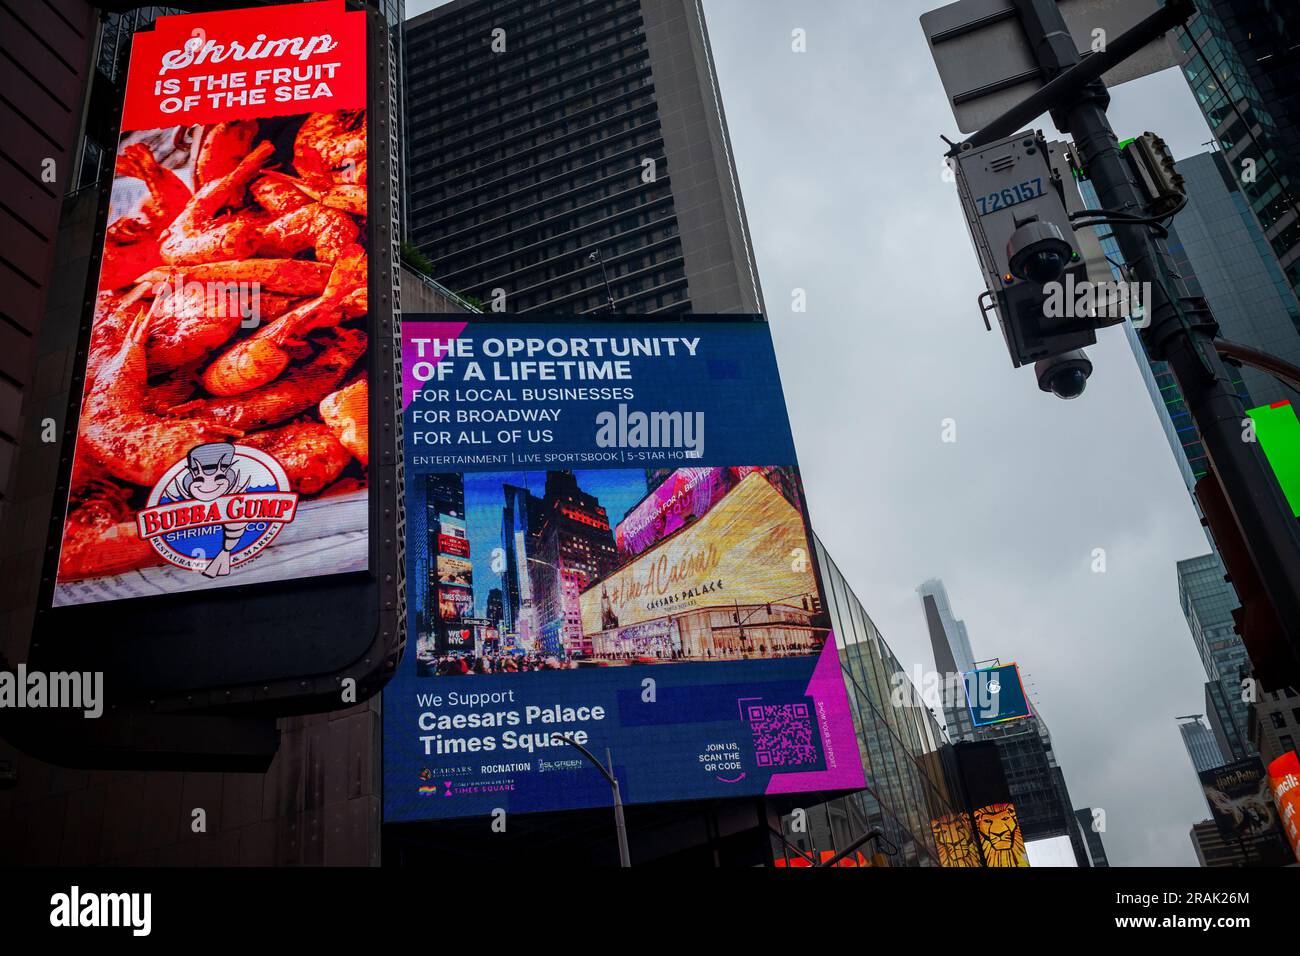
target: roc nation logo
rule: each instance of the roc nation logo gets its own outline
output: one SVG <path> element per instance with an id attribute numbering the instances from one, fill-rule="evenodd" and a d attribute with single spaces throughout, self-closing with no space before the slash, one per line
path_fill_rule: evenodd
<path id="1" fill-rule="evenodd" d="M 292 492 L 285 471 L 275 459 L 264 452 L 245 446 L 219 442 L 198 445 L 166 472 L 152 490 L 146 507 L 137 514 L 138 531 L 169 564 L 213 577 L 225 576 L 263 552 L 296 514 L 297 494 Z"/>

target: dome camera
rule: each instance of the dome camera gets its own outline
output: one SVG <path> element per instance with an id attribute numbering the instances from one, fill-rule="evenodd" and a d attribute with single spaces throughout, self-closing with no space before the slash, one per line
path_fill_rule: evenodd
<path id="1" fill-rule="evenodd" d="M 1073 350 L 1035 363 L 1035 372 L 1040 389 L 1067 400 L 1077 398 L 1082 395 L 1093 369 L 1092 363 L 1082 350 Z"/>
<path id="2" fill-rule="evenodd" d="M 1019 226 L 1012 235 L 1008 243 L 1009 266 L 1011 273 L 1019 278 L 1041 285 L 1060 280 L 1073 257 L 1074 251 L 1057 226 L 1053 223 L 1034 220 Z"/>

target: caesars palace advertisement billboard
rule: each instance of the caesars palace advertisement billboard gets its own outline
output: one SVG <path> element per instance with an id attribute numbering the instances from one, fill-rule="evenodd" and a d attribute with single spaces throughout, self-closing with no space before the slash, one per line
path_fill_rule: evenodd
<path id="1" fill-rule="evenodd" d="M 603 760 L 608 749 L 627 803 L 853 789 L 865 785 L 851 715 L 810 538 L 807 511 L 768 326 L 750 317 L 604 320 L 405 316 L 402 397 L 405 419 L 408 636 L 407 653 L 384 693 L 384 818 L 393 821 L 604 806 L 610 803 L 609 785 L 563 737 L 570 737 Z"/>
<path id="2" fill-rule="evenodd" d="M 133 38 L 66 503 L 51 604 L 63 606 L 368 570 L 368 319 L 366 14 L 331 1 L 163 18 Z"/>

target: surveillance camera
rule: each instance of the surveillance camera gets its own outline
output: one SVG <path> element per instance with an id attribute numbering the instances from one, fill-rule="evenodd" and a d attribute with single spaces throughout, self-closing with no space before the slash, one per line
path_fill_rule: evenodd
<path id="1" fill-rule="evenodd" d="M 1022 279 L 1042 285 L 1061 279 L 1074 253 L 1074 249 L 1054 223 L 1032 220 L 1018 226 L 1008 242 L 1009 267 L 1012 274 Z"/>
<path id="2" fill-rule="evenodd" d="M 1093 369 L 1092 363 L 1082 350 L 1075 350 L 1035 362 L 1035 373 L 1041 390 L 1052 393 L 1063 399 L 1073 399 L 1082 395 Z"/>

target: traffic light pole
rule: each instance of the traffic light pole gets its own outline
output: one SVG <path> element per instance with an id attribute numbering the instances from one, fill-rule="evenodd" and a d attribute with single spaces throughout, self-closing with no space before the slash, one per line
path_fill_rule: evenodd
<path id="1" fill-rule="evenodd" d="M 1242 532 L 1254 564 L 1286 634 L 1293 656 L 1300 661 L 1300 527 L 1259 445 L 1244 440 L 1245 408 L 1213 343 L 1218 330 L 1206 301 L 1192 296 L 1174 269 L 1167 247 L 1147 225 L 1112 223 L 1111 227 L 1133 277 L 1151 287 L 1150 326 L 1140 333 L 1151 357 L 1168 362 Z M 1144 197 L 1132 177 L 1107 118 L 1109 95 L 1100 77 L 1073 91 L 1051 106 L 1055 126 L 1072 135 L 1081 165 L 1097 191 L 1102 209 L 1139 216 L 1146 215 Z M 1013 0 L 1035 55 L 1048 81 L 1082 61 L 1056 0 Z"/>

